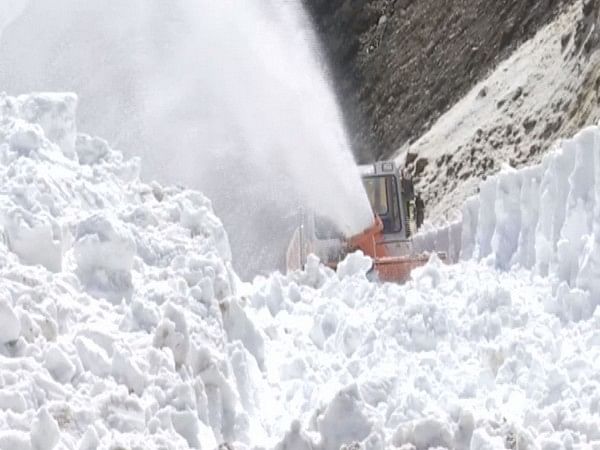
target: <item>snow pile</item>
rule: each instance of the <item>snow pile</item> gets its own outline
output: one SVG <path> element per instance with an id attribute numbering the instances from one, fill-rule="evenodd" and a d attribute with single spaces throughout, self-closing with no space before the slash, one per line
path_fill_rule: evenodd
<path id="1" fill-rule="evenodd" d="M 281 397 L 287 398 L 293 415 L 302 419 L 291 427 L 281 448 L 312 448 L 303 444 L 309 439 L 313 448 L 419 448 L 540 448 L 545 449 L 600 448 L 600 381 L 598 373 L 600 310 L 600 182 L 600 128 L 591 126 L 560 145 L 538 165 L 517 171 L 508 167 L 482 184 L 479 195 L 466 201 L 461 219 L 417 235 L 413 244 L 418 251 L 444 251 L 448 259 L 459 264 L 445 267 L 434 255 L 426 266 L 413 272 L 413 280 L 404 286 L 368 284 L 364 274 L 370 266 L 358 253 L 350 256 L 334 273 L 310 261 L 305 272 L 285 278 L 276 275 L 257 283 L 251 301 L 260 317 L 269 317 L 263 332 L 278 339 L 266 346 L 265 365 L 268 373 L 279 374 Z M 286 442 L 303 442 L 293 447 Z"/>
<path id="2" fill-rule="evenodd" d="M 125 161 L 102 140 L 75 133 L 76 96 L 69 94 L 34 94 L 15 98 L 0 95 L 0 316 L 0 449 L 188 448 L 215 448 L 217 444 L 243 433 L 247 423 L 230 370 L 226 338 L 219 303 L 234 292 L 236 279 L 230 268 L 228 239 L 208 200 L 200 194 L 176 188 L 144 184 L 138 178 L 139 160 Z"/>
<path id="3" fill-rule="evenodd" d="M 467 260 L 449 267 L 434 256 L 406 285 L 371 283 L 367 277 L 372 261 L 360 253 L 351 254 L 334 273 L 311 255 L 303 272 L 257 278 L 253 284 L 241 284 L 231 270 L 228 239 L 208 200 L 198 192 L 140 182 L 138 160 L 125 160 L 100 139 L 75 133 L 76 98 L 72 95 L 46 94 L 0 99 L 0 449 L 105 449 L 109 448 L 335 450 L 342 449 L 513 448 L 568 449 L 600 447 L 600 310 L 595 307 L 597 209 L 598 129 L 587 129 L 537 168 L 503 174 L 486 182 L 480 197 L 467 203 L 463 221 L 421 237 L 418 246 L 444 245 Z"/>
<path id="4" fill-rule="evenodd" d="M 317 266 L 286 277 L 278 274 L 255 280 L 247 313 L 261 320 L 259 330 L 264 337 L 265 377 L 272 382 L 272 396 L 286 408 L 284 416 L 271 416 L 275 423 L 292 423 L 276 449 L 424 449 L 435 448 L 469 449 L 539 448 L 544 449 L 599 448 L 600 444 L 600 349 L 599 342 L 600 310 L 578 322 L 564 321 L 546 310 L 546 302 L 554 297 L 551 282 L 524 269 L 499 271 L 471 260 L 450 266 L 433 257 L 428 265 L 413 272 L 413 280 L 404 285 L 370 283 L 362 270 L 351 275 Z"/>

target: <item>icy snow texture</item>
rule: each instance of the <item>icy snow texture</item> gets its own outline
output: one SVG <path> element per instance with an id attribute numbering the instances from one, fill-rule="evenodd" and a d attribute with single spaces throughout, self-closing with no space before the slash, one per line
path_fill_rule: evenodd
<path id="1" fill-rule="evenodd" d="M 370 283 L 367 277 L 371 259 L 355 252 L 333 272 L 311 256 L 304 272 L 256 278 L 253 284 L 241 284 L 230 269 L 227 237 L 207 198 L 196 192 L 139 181 L 137 160 L 126 161 L 100 139 L 74 134 L 76 100 L 74 95 L 41 95 L 1 98 L 0 105 L 0 367 L 0 449 L 215 449 L 224 442 L 234 449 L 330 450 L 444 447 L 475 450 L 508 448 L 575 449 L 600 447 L 600 310 L 595 307 L 598 222 L 596 185 L 598 129 L 585 130 L 537 168 L 503 174 L 486 182 L 481 195 L 465 204 L 463 220 L 419 237 L 415 245 L 446 248 L 452 258 L 468 260 L 446 266 L 435 256 L 404 285 Z M 38 115 L 27 111 L 34 104 L 43 105 Z"/>
<path id="2" fill-rule="evenodd" d="M 219 302 L 235 291 L 235 277 L 230 268 L 228 239 L 208 200 L 200 194 L 176 188 L 144 184 L 138 179 L 139 163 L 136 159 L 125 161 L 102 140 L 77 134 L 75 127 L 76 96 L 72 94 L 34 94 L 16 98 L 0 95 L 0 354 L 0 449 L 105 448 L 187 448 L 188 443 L 198 448 L 213 448 L 245 425 L 237 411 L 237 391 L 232 388 Z"/>
<path id="3" fill-rule="evenodd" d="M 376 448 L 378 424 L 385 445 L 464 448 L 530 448 L 595 448 L 600 445 L 600 427 L 598 361 L 598 329 L 600 314 L 600 183 L 600 129 L 592 126 L 563 142 L 538 165 L 517 171 L 509 168 L 482 183 L 480 194 L 464 204 L 462 219 L 420 234 L 414 241 L 418 251 L 443 250 L 450 261 L 463 261 L 454 266 L 444 267 L 437 258 L 413 273 L 413 281 L 405 286 L 374 286 L 366 283 L 360 269 L 346 275 L 347 267 L 362 267 L 357 253 L 341 264 L 336 275 L 316 274 L 314 264 L 297 281 L 274 276 L 266 281 L 265 294 L 253 297 L 255 308 L 266 307 L 290 338 L 279 368 L 283 387 L 292 379 L 311 380 L 297 387 L 310 393 L 310 400 L 295 390 L 285 395 L 294 399 L 301 415 L 303 402 L 322 404 L 308 421 L 309 430 L 321 431 L 314 442 L 324 447 L 361 440 L 365 448 Z M 365 421 L 356 421 L 354 403 L 348 403 L 336 419 L 338 425 L 332 436 L 320 427 L 344 391 L 357 382 Z M 352 431 L 374 422 L 373 435 L 336 437 L 344 434 L 346 419 Z M 382 414 L 372 422 L 366 419 L 371 406 Z M 280 299 L 275 309 L 266 294 L 275 292 Z M 274 334 L 272 323 L 264 332 Z"/>
<path id="4" fill-rule="evenodd" d="M 589 448 L 600 443 L 600 380 L 599 311 L 585 320 L 564 322 L 544 308 L 547 301 L 554 298 L 551 282 L 524 269 L 501 271 L 471 260 L 450 266 L 433 257 L 428 265 L 413 272 L 413 280 L 404 285 L 370 283 L 362 271 L 349 276 L 319 267 L 285 277 L 277 274 L 255 281 L 247 313 L 259 319 L 265 335 L 265 377 L 273 381 L 272 393 L 299 422 L 293 424 L 278 448 L 303 449 L 307 448 L 326 449 L 351 448 L 384 449 L 396 446 L 407 449 L 450 448 L 458 449 L 551 448 Z M 268 306 L 275 293 L 280 300 L 276 311 Z M 320 283 L 310 284 L 316 277 L 312 270 L 321 271 Z"/>

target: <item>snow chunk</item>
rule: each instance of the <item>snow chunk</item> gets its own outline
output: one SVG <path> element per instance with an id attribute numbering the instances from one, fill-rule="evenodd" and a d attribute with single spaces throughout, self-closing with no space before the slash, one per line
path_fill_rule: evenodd
<path id="1" fill-rule="evenodd" d="M 32 213 L 22 208 L 18 207 L 6 211 L 2 216 L 9 242 L 10 249 L 19 256 L 23 263 L 32 265 L 39 264 L 54 272 L 59 272 L 62 268 L 63 255 L 67 239 L 67 231 L 62 228 L 56 220 L 43 210 Z"/>
<path id="2" fill-rule="evenodd" d="M 209 241 L 212 246 L 218 250 L 219 256 L 226 261 L 231 261 L 231 252 L 228 238 L 221 221 L 214 215 L 210 201 L 200 193 L 194 192 L 186 192 L 179 195 L 175 199 L 178 205 L 178 209 L 177 213 L 182 226 L 188 229 L 193 237 L 200 236 Z"/>
<path id="3" fill-rule="evenodd" d="M 260 368 L 264 369 L 264 339 L 256 328 L 254 324 L 249 318 L 238 300 L 233 298 L 228 301 L 222 302 L 221 307 L 223 315 L 223 325 L 227 333 L 228 339 L 232 342 L 237 340 L 241 341 L 244 346 L 254 357 Z"/>
<path id="4" fill-rule="evenodd" d="M 9 294 L 3 291 L 0 291 L 0 344 L 5 344 L 9 342 L 15 341 L 19 338 L 21 331 L 21 327 L 20 322 L 14 310 L 11 305 L 11 299 Z"/>
<path id="5" fill-rule="evenodd" d="M 45 357 L 45 365 L 48 370 L 56 381 L 63 383 L 67 383 L 72 379 L 75 374 L 76 370 L 75 366 L 62 349 L 56 345 L 51 345 L 47 351 Z"/>
<path id="6" fill-rule="evenodd" d="M 275 450 L 313 450 L 317 447 L 310 438 L 301 428 L 301 423 L 296 420 L 291 423 L 290 431 L 285 436 L 283 440 L 275 446 Z"/>
<path id="7" fill-rule="evenodd" d="M 171 418 L 174 428 L 187 442 L 191 448 L 203 448 L 203 443 L 201 443 L 199 439 L 200 425 L 198 418 L 192 411 L 171 411 Z"/>
<path id="8" fill-rule="evenodd" d="M 341 279 L 358 275 L 364 276 L 373 267 L 373 262 L 371 258 L 363 254 L 361 250 L 348 255 L 343 261 L 338 264 L 337 271 L 338 277 Z"/>
<path id="9" fill-rule="evenodd" d="M 78 450 L 96 450 L 100 444 L 100 440 L 98 435 L 94 427 L 89 427 L 84 434 L 80 441 L 78 446 Z"/>
<path id="10" fill-rule="evenodd" d="M 321 445 L 324 450 L 338 450 L 343 444 L 347 444 L 357 441 L 359 442 L 367 438 L 371 432 L 373 425 L 369 418 L 364 414 L 365 405 L 361 398 L 357 385 L 353 384 L 339 391 L 327 407 L 323 415 L 318 422 L 318 427 L 322 438 Z"/>
<path id="11" fill-rule="evenodd" d="M 33 450 L 51 450 L 58 444 L 60 436 L 60 431 L 57 423 L 53 417 L 51 416 L 46 408 L 41 408 L 38 412 L 36 419 L 33 422 L 31 430 L 31 442 Z"/>
<path id="12" fill-rule="evenodd" d="M 54 94 L 42 93 L 18 97 L 21 104 L 21 115 L 29 122 L 39 124 L 44 131 L 45 136 L 60 147 L 64 155 L 70 158 L 74 156 L 75 152 L 76 128 L 76 113 L 78 101 L 77 96 L 72 93 Z"/>
<path id="13" fill-rule="evenodd" d="M 446 421 L 439 420 L 434 418 L 426 418 L 402 425 L 397 429 L 393 439 L 394 445 L 399 446 L 409 443 L 414 445 L 417 450 L 426 450 L 430 448 L 442 447 L 447 448 L 453 448 L 454 436 Z"/>
<path id="14" fill-rule="evenodd" d="M 0 410 L 10 410 L 16 413 L 24 413 L 27 409 L 28 405 L 26 400 L 22 394 L 18 392 L 12 392 L 5 389 L 0 391 Z"/>
<path id="15" fill-rule="evenodd" d="M 505 270 L 511 267 L 511 260 L 518 247 L 519 237 L 521 226 L 521 202 L 520 194 L 522 186 L 522 182 L 520 174 L 516 171 L 507 167 L 504 172 L 498 176 L 495 199 L 495 225 L 494 232 L 491 243 L 497 266 Z"/>
<path id="16" fill-rule="evenodd" d="M 116 380 L 122 382 L 132 391 L 141 397 L 146 383 L 146 377 L 134 360 L 132 356 L 128 354 L 122 349 L 118 347 L 113 354 L 112 367 L 112 373 Z"/>
<path id="17" fill-rule="evenodd" d="M 74 341 L 79 357 L 84 368 L 94 374 L 100 377 L 105 377 L 111 373 L 111 365 L 107 353 L 98 344 L 87 338 L 79 335 Z"/>
<path id="18" fill-rule="evenodd" d="M 21 431 L 13 430 L 6 430 L 4 431 L 0 431 L 0 449 L 5 450 L 31 450 L 30 436 L 26 433 Z"/>
<path id="19" fill-rule="evenodd" d="M 40 148 L 43 142 L 43 129 L 38 125 L 18 120 L 15 123 L 12 130 L 10 133 L 8 141 L 10 150 L 15 152 L 20 155 L 28 156 L 31 152 Z"/>
<path id="20" fill-rule="evenodd" d="M 94 165 L 106 160 L 110 155 L 111 151 L 107 142 L 99 138 L 90 136 L 83 134 L 78 134 L 76 141 L 76 150 L 78 158 L 80 164 L 90 165 Z"/>
<path id="21" fill-rule="evenodd" d="M 158 348 L 169 347 L 173 353 L 174 361 L 177 366 L 184 364 L 187 360 L 190 344 L 186 319 L 183 311 L 171 303 L 167 303 L 164 308 L 163 313 L 163 318 L 157 327 L 154 336 L 153 343 L 154 347 Z"/>
<path id="22" fill-rule="evenodd" d="M 475 430 L 472 438 L 470 446 L 470 450 L 493 450 L 506 448 L 503 441 L 500 437 L 494 436 L 490 436 L 484 428 L 479 428 Z"/>
<path id="23" fill-rule="evenodd" d="M 96 214 L 79 223 L 77 230 L 74 251 L 77 264 L 77 275 L 81 281 L 91 294 L 97 297 L 105 297 L 111 301 L 118 302 L 124 297 L 129 298 L 132 287 L 131 270 L 136 249 L 135 242 L 130 232 L 122 223 L 103 214 Z"/>

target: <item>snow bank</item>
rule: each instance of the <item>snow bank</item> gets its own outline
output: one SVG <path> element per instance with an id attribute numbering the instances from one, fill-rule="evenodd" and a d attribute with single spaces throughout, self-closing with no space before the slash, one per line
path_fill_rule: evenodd
<path id="1" fill-rule="evenodd" d="M 553 300 L 547 302 L 548 309 L 565 318 L 589 318 L 600 303 L 600 193 L 600 179 L 600 129 L 594 126 L 584 129 L 573 138 L 560 141 L 555 150 L 547 154 L 540 165 L 518 170 L 507 168 L 482 183 L 479 194 L 465 203 L 462 212 L 462 220 L 422 233 L 416 240 L 417 247 L 423 249 L 436 249 L 448 252 L 453 260 L 473 258 L 483 260 L 500 270 L 508 270 L 514 266 L 530 269 L 538 274 L 551 277 L 555 282 L 558 293 Z M 579 301 L 563 301 L 565 296 Z M 443 235 L 451 237 L 444 242 Z"/>
<path id="2" fill-rule="evenodd" d="M 205 197 L 183 189 L 143 183 L 138 179 L 139 160 L 126 160 L 100 139 L 77 134 L 75 127 L 76 97 L 72 94 L 38 94 L 16 97 L 0 96 L 0 374 L 0 449 L 107 448 L 216 448 L 218 443 L 237 440 L 237 436 L 247 434 L 248 420 L 232 373 L 219 303 L 235 293 L 236 277 L 230 269 L 228 238 Z"/>
<path id="3" fill-rule="evenodd" d="M 334 273 L 311 255 L 305 270 L 286 276 L 276 273 L 242 286 L 231 269 L 227 236 L 207 199 L 198 192 L 139 181 L 139 161 L 126 161 L 103 140 L 74 134 L 72 95 L 2 96 L 0 113 L 0 449 L 52 449 L 159 448 L 319 450 L 357 449 L 498 448 L 596 448 L 600 443 L 600 310 L 596 307 L 598 210 L 595 180 L 600 158 L 589 159 L 598 149 L 597 129 L 586 130 L 537 168 L 508 172 L 486 182 L 480 197 L 465 204 L 463 220 L 420 236 L 415 243 L 423 248 L 445 248 L 451 258 L 464 258 L 457 265 L 445 265 L 435 256 L 404 285 L 370 283 L 371 260 L 358 252 L 348 257 Z"/>
<path id="4" fill-rule="evenodd" d="M 474 259 L 483 260 L 500 270 L 508 270 L 515 266 L 530 269 L 538 274 L 551 277 L 557 285 L 563 284 L 558 296 L 585 297 L 584 316 L 589 317 L 600 303 L 600 192 L 600 170 L 600 128 L 593 126 L 583 130 L 573 138 L 560 141 L 555 150 L 547 154 L 541 164 L 519 170 L 506 167 L 497 175 L 489 178 L 481 184 L 479 194 L 466 202 L 462 209 L 462 218 L 451 223 L 427 229 L 415 238 L 415 248 L 424 251 L 439 250 L 447 253 L 451 261 Z M 573 314 L 556 304 L 562 301 L 559 297 L 547 306 L 563 317 L 574 318 Z"/>
<path id="5" fill-rule="evenodd" d="M 302 271 L 285 277 L 277 274 L 255 280 L 246 312 L 264 339 L 265 378 L 277 381 L 271 385 L 271 393 L 284 407 L 256 413 L 266 423 L 280 423 L 270 430 L 281 437 L 277 449 L 384 449 L 398 447 L 405 449 L 455 448 L 488 449 L 519 448 L 594 448 L 600 441 L 595 424 L 600 423 L 600 400 L 598 331 L 600 311 L 582 320 L 563 322 L 546 308 L 546 302 L 554 296 L 552 281 L 520 268 L 504 272 L 471 260 L 448 266 L 433 257 L 429 264 L 413 272 L 413 280 L 404 285 L 370 283 L 365 276 L 368 266 L 349 275 L 344 267 L 337 273 L 320 266 L 320 278 Z M 356 254 L 344 266 L 360 267 Z M 268 304 L 273 295 L 280 299 L 276 310 Z"/>

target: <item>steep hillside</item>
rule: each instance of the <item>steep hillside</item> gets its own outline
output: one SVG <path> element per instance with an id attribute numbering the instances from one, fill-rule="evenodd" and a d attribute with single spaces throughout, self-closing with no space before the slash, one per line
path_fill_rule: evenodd
<path id="1" fill-rule="evenodd" d="M 442 2 L 438 0 L 304 0 L 313 17 L 332 66 L 332 73 L 358 159 L 363 161 L 387 157 L 407 141 L 412 141 L 424 133 L 439 116 L 456 102 L 479 80 L 554 17 L 573 0 L 507 0 L 497 1 L 473 0 L 453 0 Z"/>
<path id="2" fill-rule="evenodd" d="M 428 204 L 428 217 L 437 219 L 456 209 L 470 195 L 475 192 L 480 180 L 497 171 L 504 165 L 519 167 L 540 161 L 548 150 L 552 149 L 557 139 L 570 135 L 583 126 L 595 124 L 600 120 L 600 32 L 598 28 L 600 13 L 600 1 L 577 1 L 555 20 L 540 30 L 534 38 L 524 44 L 485 79 L 472 88 L 468 94 L 437 121 L 428 132 L 397 155 L 398 163 L 409 162 L 417 176 L 419 188 Z"/>

